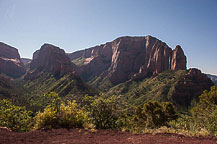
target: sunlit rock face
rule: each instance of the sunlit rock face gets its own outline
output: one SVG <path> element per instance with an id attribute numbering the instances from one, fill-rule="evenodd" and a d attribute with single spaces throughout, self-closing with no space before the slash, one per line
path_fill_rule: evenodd
<path id="1" fill-rule="evenodd" d="M 45 72 L 61 77 L 62 76 L 69 73 L 76 74 L 76 65 L 73 64 L 65 53 L 66 52 L 62 49 L 61 49 L 58 47 L 49 44 L 45 44 L 41 46 L 40 50 L 38 50 L 33 54 L 33 58 L 30 65 L 30 70 L 26 76 L 25 75 L 25 79 L 33 79 L 33 78 L 38 76 L 40 73 Z"/>
<path id="2" fill-rule="evenodd" d="M 26 72 L 23 64 L 20 58 L 20 56 L 17 49 L 4 43 L 0 42 L 0 73 L 3 73 L 8 76 L 15 78 L 22 76 Z"/>
<path id="3" fill-rule="evenodd" d="M 137 79 L 156 74 L 160 73 L 166 70 L 186 70 L 186 57 L 181 47 L 179 45 L 173 50 L 165 43 L 151 36 L 139 37 L 127 37 L 118 38 L 111 42 L 94 47 L 72 53 L 68 55 L 72 61 L 80 58 L 84 60 L 83 64 L 78 68 L 84 81 L 90 81 L 99 76 L 102 77 L 107 77 L 113 84 L 117 84 L 132 79 Z"/>

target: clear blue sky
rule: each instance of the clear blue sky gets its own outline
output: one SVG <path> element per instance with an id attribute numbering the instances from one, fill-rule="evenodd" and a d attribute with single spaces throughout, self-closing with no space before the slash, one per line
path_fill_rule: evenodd
<path id="1" fill-rule="evenodd" d="M 58 46 L 62 48 L 67 52 L 73 52 L 77 50 L 86 48 L 107 42 L 121 36 L 140 36 L 151 35 L 160 39 L 168 44 L 173 49 L 177 44 L 181 45 L 188 59 L 188 67 L 195 67 L 199 68 L 204 72 L 217 75 L 217 0 L 0 0 L 0 40 L 19 49 L 21 56 L 31 58 L 34 51 L 40 48 L 43 43 L 50 43 Z"/>

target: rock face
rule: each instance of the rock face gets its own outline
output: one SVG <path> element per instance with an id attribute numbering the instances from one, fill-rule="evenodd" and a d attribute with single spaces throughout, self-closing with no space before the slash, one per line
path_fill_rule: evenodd
<path id="1" fill-rule="evenodd" d="M 0 43 L 0 73 L 3 73 L 14 78 L 20 77 L 21 75 L 25 74 L 26 70 L 25 72 L 24 66 L 20 58 L 20 56 L 17 49 L 1 42 Z"/>
<path id="2" fill-rule="evenodd" d="M 175 89 L 173 92 L 172 100 L 179 105 L 187 107 L 188 106 L 190 106 L 190 103 L 192 99 L 195 99 L 197 101 L 199 100 L 199 96 L 203 93 L 204 90 L 209 90 L 211 86 L 213 86 L 214 85 L 210 78 L 209 78 L 199 70 L 194 68 L 187 70 L 187 72 L 184 77 L 185 78 L 181 79 L 175 87 Z"/>
<path id="3" fill-rule="evenodd" d="M 65 53 L 63 49 L 61 49 L 58 47 L 48 44 L 43 44 L 45 45 L 41 46 L 40 50 L 37 50 L 33 55 L 33 59 L 31 62 L 30 66 L 30 70 L 26 76 L 25 75 L 25 79 L 33 79 L 41 74 L 41 72 L 45 72 L 53 74 L 53 75 L 61 77 L 62 75 L 70 73 L 75 74 L 76 67 L 70 60 Z"/>
<path id="4" fill-rule="evenodd" d="M 82 65 L 78 68 L 84 81 L 93 81 L 96 77 L 107 78 L 114 84 L 117 84 L 132 79 L 138 79 L 155 74 L 161 73 L 166 70 L 186 70 L 186 57 L 183 51 L 179 45 L 173 50 L 169 48 L 167 44 L 155 38 L 150 36 L 144 37 L 122 37 L 118 38 L 111 42 L 102 45 L 79 51 L 73 53 L 68 55 L 71 60 L 74 61 L 77 59 L 82 59 L 83 61 Z"/>

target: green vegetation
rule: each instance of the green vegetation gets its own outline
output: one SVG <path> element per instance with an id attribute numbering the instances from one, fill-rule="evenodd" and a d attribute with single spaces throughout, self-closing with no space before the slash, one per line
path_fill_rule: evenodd
<path id="1" fill-rule="evenodd" d="M 201 96 L 199 97 L 200 99 L 199 103 L 191 110 L 193 116 L 196 120 L 197 125 L 198 125 L 201 127 L 205 128 L 213 133 L 217 133 L 217 88 L 216 86 L 212 86 L 210 91 L 205 90 Z"/>
<path id="2" fill-rule="evenodd" d="M 183 130 L 188 132 L 189 133 L 200 133 L 213 134 L 217 135 L 217 88 L 216 86 L 212 86 L 210 91 L 205 90 L 201 96 L 200 95 L 200 100 L 195 107 L 192 108 L 190 112 L 190 115 L 181 115 L 179 119 L 176 121 L 171 122 L 170 125 L 173 128 L 177 130 Z"/>
<path id="3" fill-rule="evenodd" d="M 164 102 L 150 101 L 136 107 L 130 104 L 120 96 L 108 96 L 102 93 L 98 96 L 94 96 L 94 97 L 86 95 L 78 105 L 75 101 L 70 101 L 64 102 L 62 98 L 58 96 L 55 92 L 52 92 L 43 96 L 47 101 L 46 107 L 42 111 L 32 114 L 23 107 L 15 106 L 8 100 L 0 100 L 0 126 L 4 126 L 16 131 L 26 131 L 44 128 L 87 128 L 108 129 L 115 129 L 133 132 L 164 132 L 183 133 L 189 135 L 208 135 L 212 134 L 217 135 L 217 129 L 216 125 L 217 119 L 217 87 L 212 87 L 210 91 L 205 91 L 200 97 L 199 103 L 187 114 L 180 114 L 176 112 L 171 102 Z"/>
<path id="4" fill-rule="evenodd" d="M 120 84 L 112 88 L 108 91 L 108 95 L 124 95 L 125 98 L 132 104 L 138 105 L 143 104 L 148 101 L 168 101 L 172 102 L 172 93 L 174 90 L 175 85 L 176 85 L 181 78 L 185 76 L 185 71 L 183 70 L 179 70 L 181 71 L 167 71 L 163 73 L 161 73 L 155 77 L 147 78 L 141 81 L 130 81 L 123 83 Z"/>
<path id="5" fill-rule="evenodd" d="M 15 94 L 15 90 L 10 82 L 10 81 L 5 78 L 0 76 L 0 97 L 1 99 L 6 98 L 11 98 L 9 99 L 13 98 L 14 94 Z"/>
<path id="6" fill-rule="evenodd" d="M 100 76 L 98 77 L 97 78 L 93 80 L 88 82 L 88 84 L 94 87 L 99 89 L 101 91 L 105 92 L 109 91 L 109 89 L 113 87 L 113 85 L 109 79 L 106 77 L 104 78 Z"/>
<path id="7" fill-rule="evenodd" d="M 41 112 L 39 111 L 35 117 L 35 122 L 34 129 L 45 128 L 43 127 L 52 128 L 69 128 L 82 127 L 82 125 L 86 122 L 88 121 L 87 116 L 76 103 L 75 101 L 67 101 L 67 104 L 64 104 L 56 93 L 53 92 L 44 96 L 50 98 L 51 102 L 44 110 L 45 111 Z"/>
<path id="8" fill-rule="evenodd" d="M 27 111 L 25 107 L 21 107 L 13 105 L 9 100 L 5 99 L 1 100 L 0 101 L 0 126 L 2 127 L 6 127 L 12 129 L 10 130 L 19 131 L 29 131 L 31 126 L 31 121 L 32 119 L 30 115 L 31 115 L 31 111 Z"/>
<path id="9" fill-rule="evenodd" d="M 179 81 L 185 75 L 185 71 L 167 71 L 156 76 L 138 81 L 130 81 L 117 85 L 106 92 L 98 94 L 79 79 L 79 78 L 68 75 L 58 78 L 48 74 L 42 74 L 39 78 L 29 81 L 14 80 L 12 85 L 6 80 L 0 80 L 0 92 L 8 91 L 10 95 L 5 95 L 2 93 L 4 95 L 0 98 L 7 98 L 12 100 L 14 102 L 4 99 L 0 100 L 0 126 L 7 127 L 15 131 L 19 131 L 21 132 L 44 128 L 82 128 L 113 129 L 134 132 L 157 132 L 162 131 L 166 132 L 183 133 L 189 135 L 217 135 L 217 86 L 211 87 L 210 91 L 205 90 L 199 98 L 199 102 L 195 102 L 194 107 L 189 111 L 180 111 L 175 104 L 172 98 L 172 94 L 176 85 Z M 104 83 L 108 83 L 104 87 L 111 86 L 109 82 L 105 79 Z M 19 85 L 19 90 L 14 87 Z"/>
<path id="10" fill-rule="evenodd" d="M 99 96 L 95 97 L 86 96 L 83 100 L 82 104 L 84 105 L 84 109 L 88 112 L 88 115 L 92 123 L 99 129 L 121 129 L 126 123 L 127 116 L 129 109 L 128 105 L 124 102 L 122 98 L 116 96 L 106 97 L 102 92 Z"/>
<path id="11" fill-rule="evenodd" d="M 139 126 L 141 126 L 149 128 L 155 128 L 163 126 L 168 126 L 168 122 L 173 121 L 171 120 L 176 120 L 178 116 L 177 115 L 172 104 L 173 103 L 165 102 L 161 102 L 163 103 L 158 102 L 154 101 L 156 102 L 151 102 L 145 103 L 143 107 L 139 106 L 136 108 L 134 120 L 137 123 L 135 124 L 139 124 Z"/>
<path id="12" fill-rule="evenodd" d="M 78 99 L 82 98 L 85 94 L 94 95 L 95 93 L 94 89 L 91 88 L 87 85 L 81 81 L 81 79 L 72 75 L 66 75 L 60 78 L 57 78 L 50 74 L 44 73 L 41 76 L 33 80 L 25 81 L 20 81 L 18 82 L 24 84 L 21 96 L 19 97 L 19 101 L 25 105 L 30 109 L 35 112 L 44 108 L 45 108 L 45 104 L 47 103 L 46 97 L 42 95 L 47 94 L 51 92 L 55 92 L 61 97 L 65 100 Z"/>
<path id="13" fill-rule="evenodd" d="M 80 57 L 76 59 L 71 62 L 78 66 L 82 66 L 84 64 L 85 60 L 85 58 L 84 57 Z"/>

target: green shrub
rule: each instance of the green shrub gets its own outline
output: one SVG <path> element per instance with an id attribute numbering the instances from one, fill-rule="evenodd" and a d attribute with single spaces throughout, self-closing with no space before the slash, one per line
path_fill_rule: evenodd
<path id="1" fill-rule="evenodd" d="M 116 96 L 112 96 L 107 98 L 102 92 L 99 96 L 95 97 L 86 96 L 83 100 L 84 107 L 86 111 L 87 111 L 92 123 L 99 129 L 121 129 L 124 124 L 125 126 L 127 115 L 126 117 L 127 106 L 121 98 Z"/>
<path id="2" fill-rule="evenodd" d="M 191 112 L 193 116 L 193 117 L 198 125 L 198 127 L 205 128 L 212 133 L 213 133 L 217 134 L 217 88 L 216 86 L 212 86 L 210 91 L 205 90 L 201 96 L 199 97 L 200 99 L 199 103 L 193 108 L 192 108 Z"/>
<path id="3" fill-rule="evenodd" d="M 205 90 L 201 96 L 200 97 L 199 96 L 200 100 L 195 107 L 192 108 L 190 112 L 190 115 L 184 115 L 174 121 L 171 121 L 169 125 L 173 128 L 177 130 L 182 130 L 192 134 L 199 134 L 204 135 L 204 133 L 207 134 L 217 134 L 217 88 L 216 86 L 212 86 L 210 91 Z"/>
<path id="4" fill-rule="evenodd" d="M 44 112 L 40 112 L 40 110 L 35 117 L 35 124 L 34 128 L 37 129 L 46 127 L 49 128 L 69 128 L 82 127 L 83 124 L 88 120 L 87 116 L 80 108 L 76 103 L 75 101 L 68 101 L 67 104 L 64 104 L 56 93 L 53 92 L 47 95 L 47 96 L 51 98 L 51 104 L 47 106 L 44 110 Z"/>
<path id="5" fill-rule="evenodd" d="M 32 119 L 30 115 L 31 115 L 31 112 L 26 110 L 26 108 L 24 107 L 16 106 L 12 104 L 9 100 L 5 99 L 1 100 L 0 101 L 0 126 L 10 128 L 11 130 L 18 131 L 26 131 L 30 130 L 31 125 L 31 121 Z"/>
<path id="6" fill-rule="evenodd" d="M 163 126 L 167 126 L 169 121 L 177 119 L 177 116 L 172 104 L 168 102 L 155 102 L 157 101 L 151 102 L 145 103 L 143 107 L 139 106 L 136 108 L 135 112 L 134 121 L 137 126 L 138 127 L 151 128 L 155 128 Z"/>

